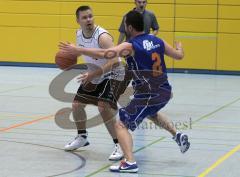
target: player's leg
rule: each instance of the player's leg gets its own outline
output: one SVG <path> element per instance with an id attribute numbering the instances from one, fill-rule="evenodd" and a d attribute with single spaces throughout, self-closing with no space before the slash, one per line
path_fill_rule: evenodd
<path id="1" fill-rule="evenodd" d="M 114 144 L 114 148 L 112 152 L 109 157 L 109 160 L 115 160 L 113 161 L 119 160 L 123 158 L 123 154 L 117 139 L 116 132 L 114 127 L 115 121 L 116 123 L 115 115 L 117 114 L 117 110 L 118 106 L 117 107 L 117 102 L 121 94 L 123 94 L 129 83 L 129 79 L 124 79 L 123 81 L 119 81 L 114 79 L 106 79 L 97 85 L 97 90 L 102 91 L 97 94 L 101 96 L 99 96 L 98 99 L 98 106 L 100 114 L 104 121 L 106 127 L 113 140 Z"/>
<path id="2" fill-rule="evenodd" d="M 103 101 L 99 101 L 98 103 L 98 107 L 99 111 L 107 129 L 113 140 L 114 144 L 114 149 L 112 153 L 110 154 L 109 159 L 110 160 L 119 160 L 123 158 L 123 154 L 119 145 L 116 133 L 115 128 L 114 126 L 116 122 L 115 115 L 117 114 L 117 110 L 112 109 L 112 108 L 109 103 Z"/>
<path id="3" fill-rule="evenodd" d="M 165 114 L 158 112 L 156 115 L 148 117 L 148 119 L 150 119 L 152 121 L 158 126 L 165 129 L 166 130 L 172 134 L 172 136 L 175 136 L 177 131 L 175 127 L 176 126 L 173 126 L 171 122 Z"/>
<path id="4" fill-rule="evenodd" d="M 72 104 L 72 112 L 73 118 L 77 128 L 78 132 L 78 134 L 82 133 L 86 133 L 86 122 L 87 118 L 85 110 L 86 105 L 77 101 L 74 101 Z"/>
<path id="5" fill-rule="evenodd" d="M 84 85 L 80 85 L 76 95 L 72 104 L 72 112 L 73 118 L 75 122 L 77 129 L 77 136 L 72 141 L 67 144 L 66 144 L 64 149 L 69 151 L 72 150 L 78 149 L 78 148 L 89 145 L 89 143 L 87 139 L 86 122 L 87 118 L 86 113 L 84 107 L 85 109 L 86 104 L 97 104 L 96 97 L 93 97 L 97 94 L 95 92 L 96 88 L 95 85 L 88 83 L 90 84 Z"/>
<path id="6" fill-rule="evenodd" d="M 110 167 L 110 171 L 117 172 L 125 172 L 134 173 L 138 171 L 138 167 L 133 154 L 133 142 L 132 137 L 128 130 L 129 129 L 133 131 L 137 128 L 138 125 L 142 122 L 145 117 L 149 116 L 152 112 L 150 107 L 148 107 L 147 100 L 149 100 L 149 98 L 145 99 L 146 100 L 146 104 L 142 104 L 142 99 L 137 99 L 134 97 L 128 105 L 128 106 L 119 110 L 119 114 L 120 120 L 117 121 L 115 126 L 117 135 L 119 142 L 124 154 L 125 160 L 120 163 L 121 164 L 116 166 L 114 165 Z"/>
<path id="7" fill-rule="evenodd" d="M 127 158 L 129 163 L 133 163 L 135 162 L 132 149 L 133 149 L 133 140 L 131 135 L 129 132 L 127 127 L 119 120 L 118 120 L 115 125 L 115 129 L 118 137 L 121 139 L 121 147 L 125 155 L 125 161 Z M 119 86 L 114 93 L 117 100 L 119 99 L 120 95 L 125 94 L 125 92 L 128 86 L 132 79 L 133 75 L 133 73 L 125 68 L 125 76 L 123 81 L 119 84 L 116 85 L 120 85 Z M 125 97 L 124 97 L 127 101 L 130 99 Z M 128 103 L 130 102 L 126 102 L 126 106 Z M 113 83 L 114 85 L 114 82 Z"/>
<path id="8" fill-rule="evenodd" d="M 115 172 L 125 172 L 134 173 L 138 172 L 138 167 L 136 162 L 134 158 L 133 151 L 133 141 L 132 136 L 129 132 L 127 127 L 119 120 L 118 120 L 115 125 L 115 127 L 117 135 L 119 142 L 120 145 L 125 157 L 123 161 L 121 161 L 120 165 L 116 165 L 110 166 L 110 171 Z"/>
<path id="9" fill-rule="evenodd" d="M 124 154 L 125 159 L 127 159 L 127 161 L 132 163 L 136 161 L 135 160 L 133 154 L 133 142 L 132 137 L 125 125 L 120 121 L 117 121 L 115 125 L 117 136 L 119 140 L 120 144 Z"/>
<path id="10" fill-rule="evenodd" d="M 115 121 L 115 116 L 117 111 L 112 109 L 110 105 L 109 104 L 109 103 L 101 101 L 99 101 L 98 104 L 98 109 L 102 117 L 106 127 L 109 133 L 113 139 L 117 139 L 116 133 L 114 127 L 115 123 L 116 119 Z"/>
<path id="11" fill-rule="evenodd" d="M 87 139 L 86 122 L 87 118 L 86 113 L 84 107 L 85 109 L 85 104 L 80 103 L 79 101 L 75 100 L 72 104 L 72 113 L 73 117 L 77 130 L 77 136 L 72 141 L 65 145 L 64 149 L 68 151 L 76 150 L 77 149 L 81 147 L 83 147 L 89 145 L 89 143 Z"/>
<path id="12" fill-rule="evenodd" d="M 162 113 L 159 112 L 153 116 L 147 117 L 151 120 L 158 126 L 163 128 L 172 134 L 173 138 L 173 140 L 175 140 L 179 147 L 181 152 L 184 153 L 188 150 L 190 146 L 190 142 L 188 140 L 188 136 L 186 134 L 179 132 L 177 132 L 176 128 L 173 126 L 167 116 Z"/>

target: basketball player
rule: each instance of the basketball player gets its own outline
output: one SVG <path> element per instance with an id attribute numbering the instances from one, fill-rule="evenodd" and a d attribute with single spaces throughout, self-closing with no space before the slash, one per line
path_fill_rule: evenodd
<path id="1" fill-rule="evenodd" d="M 117 108 L 117 100 L 121 92 L 121 88 L 118 88 L 118 84 L 124 79 L 124 66 L 118 66 L 110 73 L 101 73 L 102 75 L 98 77 L 91 80 L 91 82 L 81 84 L 74 99 L 72 106 L 73 113 L 73 117 L 77 128 L 78 134 L 74 140 L 69 143 L 65 146 L 65 150 L 70 151 L 75 150 L 81 147 L 89 145 L 87 138 L 86 123 L 86 113 L 84 109 L 86 104 L 93 104 L 97 106 L 102 117 L 104 121 L 106 127 L 112 138 L 115 145 L 114 150 L 109 157 L 109 160 L 120 160 L 123 156 L 122 152 L 120 148 L 114 127 L 115 120 L 113 119 L 114 115 L 114 112 Z M 101 27 L 94 24 L 94 19 L 93 15 L 92 10 L 89 6 L 80 6 L 76 11 L 76 15 L 77 21 L 81 28 L 77 32 L 77 45 L 82 47 L 95 48 L 102 48 L 106 49 L 113 46 L 113 40 L 110 34 L 106 30 Z M 111 61 L 102 59 L 95 58 L 87 56 L 83 56 L 88 68 L 88 72 L 92 71 L 97 70 L 105 65 L 111 65 Z M 113 89 L 113 85 L 117 86 Z"/>
<path id="2" fill-rule="evenodd" d="M 130 53 L 133 57 L 127 57 L 127 62 L 133 71 L 133 80 L 134 96 L 130 103 L 125 107 L 119 110 L 119 114 L 120 120 L 116 122 L 115 126 L 119 142 L 124 154 L 125 159 L 117 166 L 111 166 L 109 171 L 118 172 L 126 172 L 133 173 L 138 172 L 138 167 L 133 155 L 132 149 L 133 143 L 132 137 L 128 130 L 134 131 L 143 120 L 144 118 L 148 118 L 154 122 L 157 126 L 162 126 L 172 134 L 174 139 L 177 143 L 182 153 L 184 153 L 189 149 L 190 145 L 187 134 L 176 132 L 175 128 L 170 125 L 171 124 L 168 118 L 158 113 L 168 102 L 171 97 L 171 87 L 168 80 L 164 58 L 164 54 L 175 59 L 182 59 L 184 55 L 183 49 L 181 43 L 176 42 L 176 50 L 166 42 L 161 39 L 149 34 L 145 34 L 143 30 L 144 28 L 143 16 L 138 11 L 131 11 L 126 15 L 125 26 L 126 31 L 131 38 L 128 42 L 125 42 L 115 47 L 106 50 L 100 49 L 92 49 L 80 48 L 63 43 L 60 46 L 60 48 L 72 54 L 79 55 L 83 54 L 93 56 L 97 56 L 100 58 L 110 58 L 110 54 L 114 53 L 118 55 L 124 53 L 129 56 Z M 124 52 L 124 50 L 129 52 Z"/>

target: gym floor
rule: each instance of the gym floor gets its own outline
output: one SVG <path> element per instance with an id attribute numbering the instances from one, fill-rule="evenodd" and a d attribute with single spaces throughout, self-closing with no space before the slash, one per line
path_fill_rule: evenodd
<path id="1" fill-rule="evenodd" d="M 172 86 L 174 97 L 162 111 L 170 117 L 176 127 L 189 135 L 191 146 L 187 154 L 181 154 L 177 145 L 172 139 L 170 134 L 164 130 L 154 126 L 148 121 L 144 122 L 133 134 L 134 140 L 134 152 L 140 169 L 138 174 L 118 174 L 109 172 L 108 167 L 114 163 L 107 160 L 113 149 L 113 143 L 105 127 L 101 125 L 88 129 L 90 145 L 73 152 L 67 152 L 63 150 L 64 145 L 76 136 L 76 131 L 63 129 L 56 125 L 54 118 L 55 112 L 64 107 L 71 107 L 71 103 L 64 103 L 53 98 L 49 94 L 49 83 L 62 71 L 53 68 L 9 67 L 0 67 L 0 142 L 1 146 L 0 157 L 0 177 L 45 177 L 50 176 L 81 177 L 85 176 L 108 177 L 122 176 L 131 177 L 163 176 L 170 177 L 202 177 L 206 176 L 213 177 L 240 177 L 239 167 L 240 151 L 240 77 L 236 76 L 176 74 L 169 74 L 169 79 Z M 79 84 L 73 79 L 65 89 L 69 92 L 75 93 Z M 95 106 L 87 106 L 87 114 L 90 118 L 98 113 Z"/>

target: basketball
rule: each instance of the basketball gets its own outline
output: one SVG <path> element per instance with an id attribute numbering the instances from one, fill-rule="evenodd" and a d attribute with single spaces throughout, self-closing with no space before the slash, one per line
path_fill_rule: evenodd
<path id="1" fill-rule="evenodd" d="M 56 54 L 55 58 L 55 62 L 58 67 L 63 70 L 67 69 L 76 64 L 77 64 L 77 56 L 72 55 L 68 53 L 62 51 L 58 51 Z"/>

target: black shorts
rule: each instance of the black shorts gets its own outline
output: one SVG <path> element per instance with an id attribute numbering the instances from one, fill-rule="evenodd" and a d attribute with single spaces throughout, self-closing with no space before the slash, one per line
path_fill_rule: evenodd
<path id="1" fill-rule="evenodd" d="M 101 101 L 109 103 L 113 109 L 117 109 L 117 102 L 121 94 L 123 94 L 126 89 L 128 85 L 124 79 L 124 81 L 120 81 L 109 79 L 105 79 L 105 80 L 98 84 L 94 84 L 90 83 L 86 84 L 85 85 L 81 84 L 74 99 L 74 101 L 77 101 L 86 104 L 93 104 L 97 106 L 99 101 Z"/>

